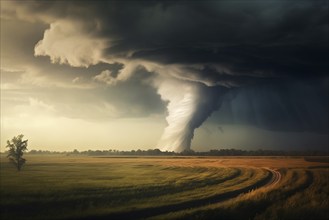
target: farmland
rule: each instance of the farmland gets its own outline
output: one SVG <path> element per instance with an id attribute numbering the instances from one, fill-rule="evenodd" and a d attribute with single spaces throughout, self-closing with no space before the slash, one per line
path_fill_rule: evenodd
<path id="1" fill-rule="evenodd" d="M 27 165 L 19 173 L 3 156 L 1 160 L 0 193 L 1 219 L 134 219 L 283 219 L 328 219 L 329 193 L 329 174 L 328 163 L 322 158 L 284 157 L 111 157 L 53 156 L 27 155 Z"/>

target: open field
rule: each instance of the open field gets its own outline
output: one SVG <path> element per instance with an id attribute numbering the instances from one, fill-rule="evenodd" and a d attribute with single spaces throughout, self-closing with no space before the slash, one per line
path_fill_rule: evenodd
<path id="1" fill-rule="evenodd" d="M 329 215 L 327 211 L 329 204 L 329 165 L 324 158 L 308 158 L 296 157 L 292 158 L 284 157 L 109 157 L 103 158 L 91 157 L 28 155 L 26 165 L 19 173 L 3 156 L 1 160 L 0 193 L 1 219 L 134 219 L 288 219 L 328 219 Z"/>

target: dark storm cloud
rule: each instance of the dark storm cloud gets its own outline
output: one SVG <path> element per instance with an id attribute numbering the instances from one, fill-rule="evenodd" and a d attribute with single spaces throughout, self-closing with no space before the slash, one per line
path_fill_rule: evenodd
<path id="1" fill-rule="evenodd" d="M 327 75 L 329 71 L 328 38 L 328 1 L 303 0 L 299 1 L 277 1 L 63 1 L 51 2 L 47 1 L 21 2 L 19 15 L 50 22 L 60 19 L 83 22 L 82 32 L 91 37 L 108 39 L 108 44 L 102 53 L 106 59 L 121 58 L 127 60 L 148 61 L 163 65 L 179 65 L 182 70 L 179 74 L 186 80 L 192 79 L 201 82 L 205 79 L 211 86 L 220 85 L 230 87 L 237 87 L 228 92 L 233 111 L 224 115 L 236 122 L 253 124 L 271 129 L 276 129 L 324 132 L 328 131 L 328 105 L 323 103 L 328 99 L 328 82 Z M 214 90 L 206 94 L 221 99 L 221 95 Z M 223 103 L 222 110 L 227 107 Z"/>
<path id="2" fill-rule="evenodd" d="M 250 86 L 234 88 L 224 95 L 222 105 L 219 111 L 215 113 L 212 119 L 221 124 L 243 124 L 256 126 L 271 130 L 297 131 L 301 132 L 306 131 L 327 134 L 329 130 L 328 127 L 328 79 L 326 82 L 309 81 L 308 83 L 301 81 L 279 82 L 275 84 L 271 83 L 267 83 L 256 86 Z"/>
<path id="3" fill-rule="evenodd" d="M 134 59 L 150 60 L 158 63 L 169 64 L 175 63 L 184 64 L 192 64 L 196 63 L 220 66 L 216 71 L 202 71 L 202 76 L 208 76 L 216 81 L 226 74 L 259 76 L 264 77 L 283 76 L 302 77 L 326 75 L 328 70 L 328 1 L 303 0 L 299 1 L 171 1 L 61 1 L 54 2 L 44 1 L 26 2 L 22 10 L 17 11 L 41 19 L 46 17 L 50 20 L 63 19 L 79 20 L 84 22 L 84 31 L 98 37 L 105 37 L 110 40 L 110 44 L 106 51 L 106 55 Z M 231 71 L 228 73 L 223 69 Z"/>

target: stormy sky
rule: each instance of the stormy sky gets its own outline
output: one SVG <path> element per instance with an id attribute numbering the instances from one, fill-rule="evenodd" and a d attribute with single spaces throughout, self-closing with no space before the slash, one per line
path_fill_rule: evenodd
<path id="1" fill-rule="evenodd" d="M 6 140 L 22 132 L 29 141 L 31 149 L 56 150 L 118 149 L 122 150 L 158 148 L 164 150 L 180 151 L 186 149 L 201 151 L 220 148 L 259 149 L 328 150 L 328 89 L 329 85 L 328 20 L 328 1 L 314 0 L 289 1 L 277 0 L 261 1 L 257 0 L 241 1 L 73 1 L 1 1 L 1 148 L 3 152 Z"/>

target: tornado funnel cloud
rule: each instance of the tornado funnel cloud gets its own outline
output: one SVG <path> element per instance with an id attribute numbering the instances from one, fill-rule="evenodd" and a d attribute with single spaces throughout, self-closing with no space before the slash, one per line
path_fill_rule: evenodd
<path id="1" fill-rule="evenodd" d="M 159 142 L 157 147 L 164 151 L 172 151 L 179 152 L 190 149 L 192 140 L 194 135 L 194 130 L 200 126 L 211 114 L 217 108 L 217 104 L 212 101 L 211 94 L 207 91 L 207 87 L 199 83 L 185 81 L 181 81 L 173 79 L 164 79 L 158 85 L 158 92 L 164 101 L 168 102 L 167 107 L 168 116 L 166 117 L 167 125 Z"/>

